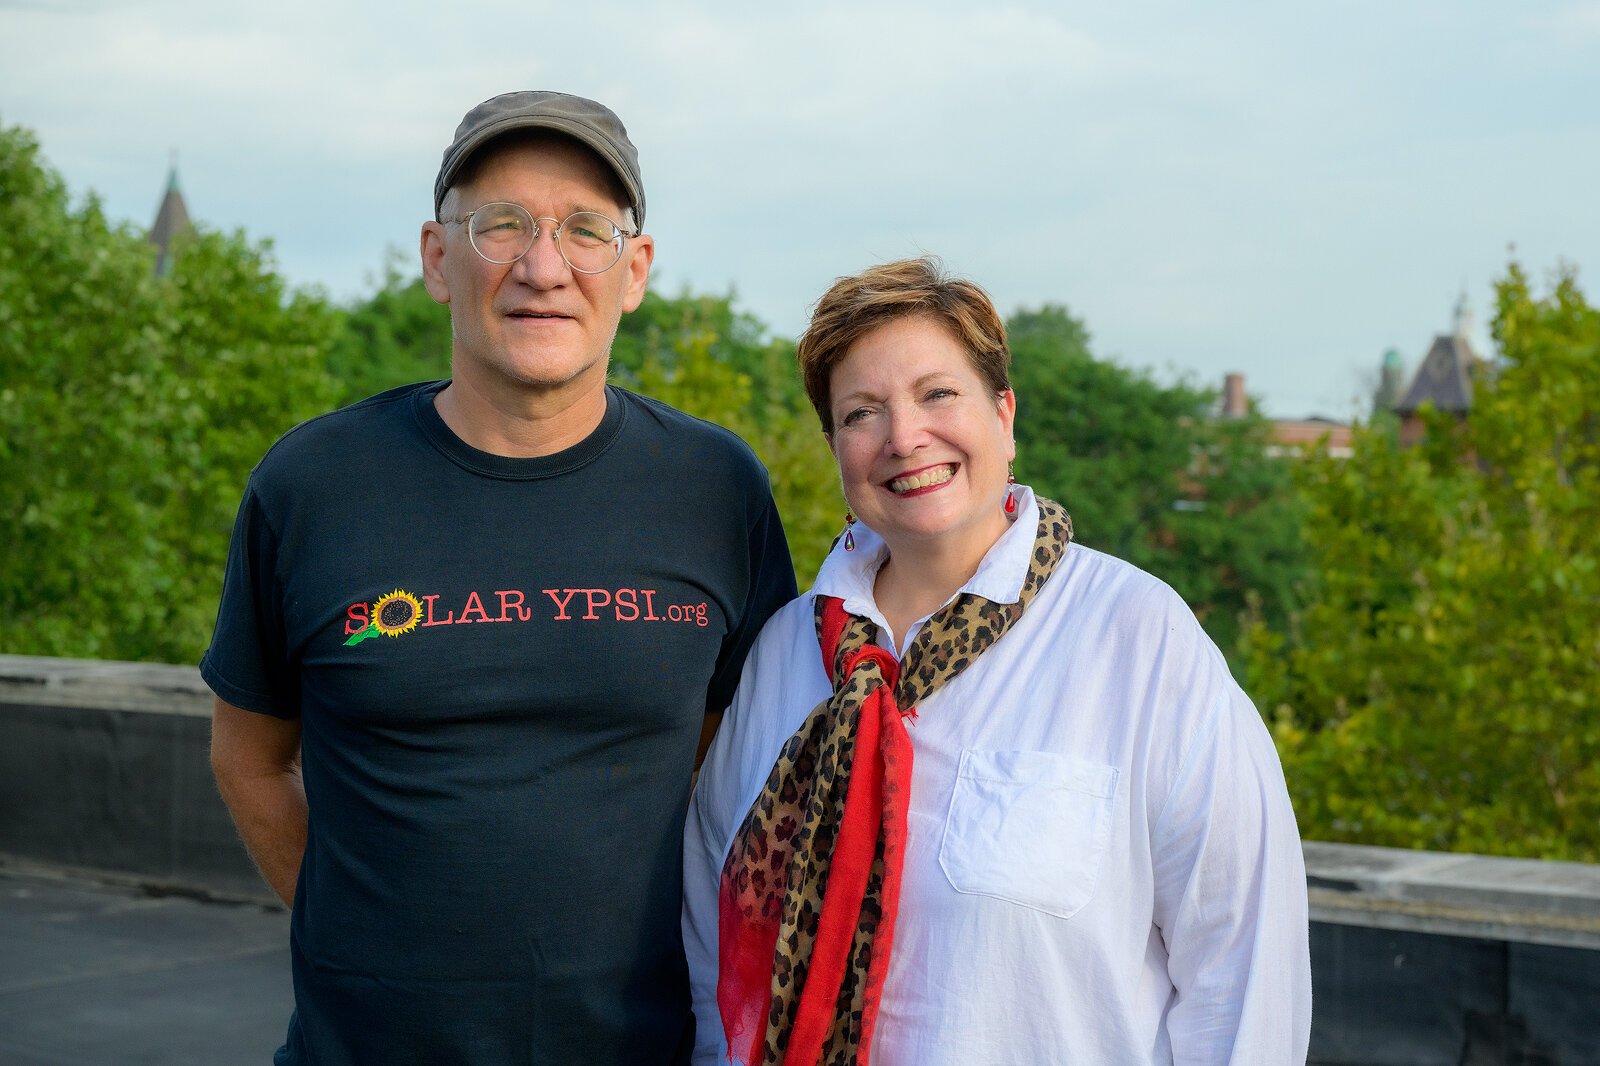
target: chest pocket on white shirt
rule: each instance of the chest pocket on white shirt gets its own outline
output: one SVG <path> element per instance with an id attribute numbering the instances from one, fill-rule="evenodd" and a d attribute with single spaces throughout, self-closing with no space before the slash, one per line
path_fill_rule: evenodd
<path id="1" fill-rule="evenodd" d="M 940 864 L 952 885 L 958 892 L 991 896 L 1068 918 L 1084 906 L 1094 893 L 1112 827 L 1118 768 L 1059 754 L 1027 751 L 980 751 L 963 751 L 940 851 Z"/>

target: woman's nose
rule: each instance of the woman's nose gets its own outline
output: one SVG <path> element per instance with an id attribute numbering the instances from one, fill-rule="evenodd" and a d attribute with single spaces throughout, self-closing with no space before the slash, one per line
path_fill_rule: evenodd
<path id="1" fill-rule="evenodd" d="M 915 405 L 899 405 L 889 408 L 889 432 L 886 446 L 894 455 L 909 455 L 927 442 L 928 435 L 925 420 Z"/>

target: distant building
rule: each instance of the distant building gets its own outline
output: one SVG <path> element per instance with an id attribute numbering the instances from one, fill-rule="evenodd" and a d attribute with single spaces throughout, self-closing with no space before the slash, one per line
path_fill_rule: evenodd
<path id="1" fill-rule="evenodd" d="M 1379 383 L 1373 397 L 1373 411 L 1393 411 L 1401 398 L 1404 387 L 1404 365 L 1402 357 L 1397 349 L 1391 347 L 1385 351 L 1381 365 Z"/>
<path id="2" fill-rule="evenodd" d="M 154 222 L 148 234 L 148 240 L 158 248 L 155 269 L 156 276 L 166 276 L 170 271 L 173 259 L 172 245 L 177 238 L 192 231 L 189 213 L 178 184 L 177 170 L 175 160 L 170 169 L 166 188 Z"/>
<path id="3" fill-rule="evenodd" d="M 1267 447 L 1267 455 L 1298 457 L 1308 447 L 1314 447 L 1336 458 L 1348 458 L 1352 453 L 1351 427 L 1347 424 L 1319 416 L 1313 415 L 1303 419 L 1270 419 L 1270 441 Z M 1225 376 L 1220 415 L 1224 418 L 1239 418 L 1248 414 L 1249 408 L 1243 373 L 1230 373 Z"/>
<path id="4" fill-rule="evenodd" d="M 1269 455 L 1295 457 L 1301 455 L 1308 446 L 1324 452 L 1334 458 L 1348 458 L 1353 454 L 1352 428 L 1349 424 L 1313 414 L 1303 419 L 1280 419 L 1272 421 L 1271 442 L 1266 450 Z"/>
<path id="5" fill-rule="evenodd" d="M 1456 306 L 1454 332 L 1449 335 L 1437 335 L 1411 383 L 1392 409 L 1401 420 L 1400 439 L 1403 445 L 1414 444 L 1423 436 L 1424 427 L 1418 412 L 1426 404 L 1464 419 L 1472 405 L 1474 375 L 1484 366 L 1484 362 L 1473 350 L 1467 337 L 1471 329 L 1471 315 L 1464 293 Z"/>

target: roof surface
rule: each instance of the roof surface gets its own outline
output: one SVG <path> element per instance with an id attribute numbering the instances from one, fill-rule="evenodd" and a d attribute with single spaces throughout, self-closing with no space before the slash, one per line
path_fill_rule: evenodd
<path id="1" fill-rule="evenodd" d="M 1410 385 L 1394 409 L 1401 415 L 1411 414 L 1430 401 L 1436 409 L 1463 414 L 1470 410 L 1472 398 L 1472 370 L 1480 361 L 1464 337 L 1457 335 L 1438 335 L 1435 339 Z"/>
<path id="2" fill-rule="evenodd" d="M 170 246 L 175 238 L 190 231 L 192 227 L 186 204 L 178 185 L 176 167 L 169 171 L 167 188 L 159 207 L 156 219 L 147 238 L 159 248 L 156 269 L 157 276 L 166 274 L 171 266 Z"/>
<path id="3" fill-rule="evenodd" d="M 134 886 L 109 885 L 40 868 L 0 863 L 0 1052 L 5 1066 L 79 1066 L 144 1063 L 264 1066 L 283 1041 L 292 1007 L 287 914 L 281 910 L 156 894 Z"/>

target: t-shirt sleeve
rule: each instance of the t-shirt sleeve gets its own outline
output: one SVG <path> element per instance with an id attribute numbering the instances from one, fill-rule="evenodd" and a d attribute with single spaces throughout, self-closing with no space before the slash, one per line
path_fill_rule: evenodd
<path id="1" fill-rule="evenodd" d="M 729 705 L 739 680 L 744 660 L 761 629 L 769 617 L 798 594 L 791 557 L 775 501 L 767 489 L 764 505 L 750 529 L 748 539 L 748 585 L 741 613 L 723 643 L 707 696 L 707 710 L 722 711 Z"/>
<path id="2" fill-rule="evenodd" d="M 199 666 L 202 677 L 218 697 L 240 708 L 281 718 L 299 717 L 299 689 L 290 682 L 280 586 L 277 578 L 278 542 L 253 485 L 245 494 L 234 525 L 224 576 L 222 595 L 212 641 Z"/>

